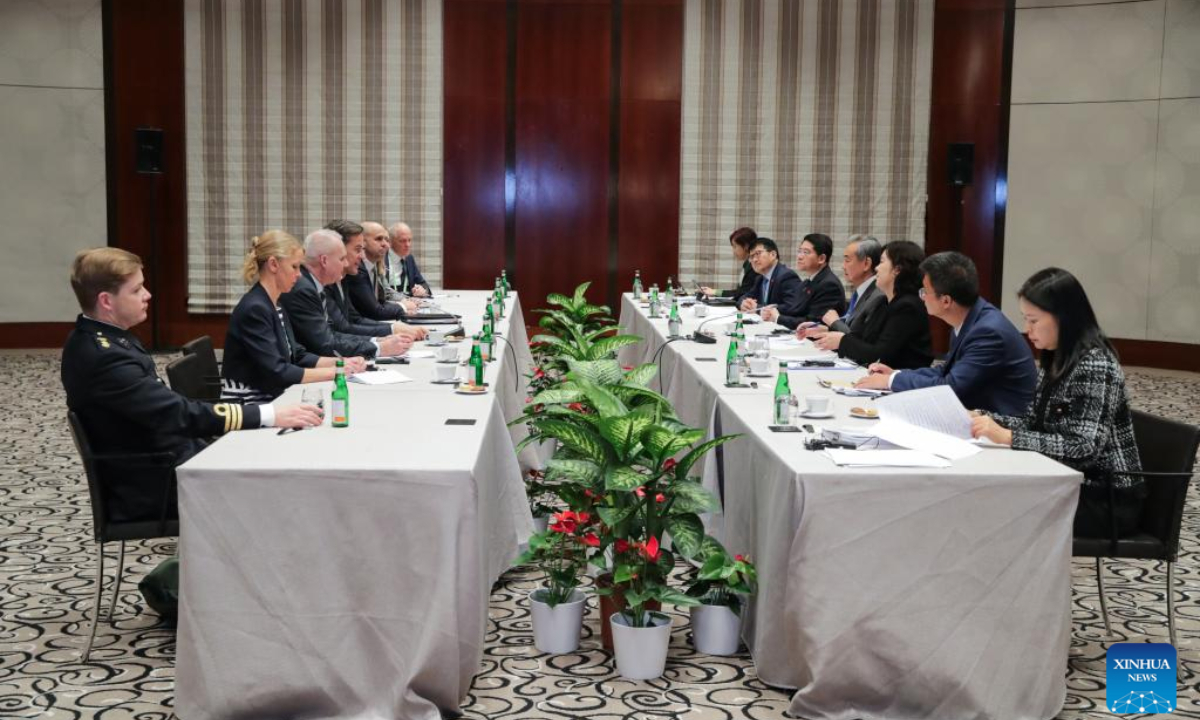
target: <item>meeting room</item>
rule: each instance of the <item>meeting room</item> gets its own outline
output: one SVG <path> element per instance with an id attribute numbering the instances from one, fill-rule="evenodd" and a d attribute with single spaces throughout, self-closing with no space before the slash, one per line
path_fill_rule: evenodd
<path id="1" fill-rule="evenodd" d="M 5 165 L 0 302 L 0 403 L 0 717 L 81 720 L 1052 720 L 1200 716 L 1200 19 L 1200 0 L 4 0 L 0 8 L 0 155 Z"/>

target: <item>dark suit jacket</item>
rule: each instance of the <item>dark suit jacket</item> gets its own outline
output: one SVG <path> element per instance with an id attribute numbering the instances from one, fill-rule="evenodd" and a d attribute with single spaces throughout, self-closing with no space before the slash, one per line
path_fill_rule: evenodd
<path id="1" fill-rule="evenodd" d="M 326 307 L 332 329 L 342 333 L 372 337 L 383 337 L 392 334 L 391 324 L 371 320 L 367 320 L 362 317 L 336 282 L 325 287 Z"/>
<path id="2" fill-rule="evenodd" d="M 800 302 L 794 310 L 786 313 L 780 308 L 779 324 L 794 330 L 801 322 L 812 321 L 819 322 L 827 310 L 834 309 L 840 315 L 844 313 L 846 306 L 846 301 L 842 283 L 827 266 L 809 280 L 802 282 L 802 290 Z"/>
<path id="3" fill-rule="evenodd" d="M 406 316 L 401 305 L 384 301 L 378 294 L 378 290 L 373 283 L 364 261 L 360 265 L 357 273 L 353 275 L 346 275 L 341 282 L 345 291 L 349 296 L 350 303 L 363 317 L 378 321 L 392 321 L 401 320 Z"/>
<path id="4" fill-rule="evenodd" d="M 899 391 L 945 384 L 951 386 L 967 408 L 1015 416 L 1025 414 L 1033 395 L 1037 379 L 1037 372 L 1030 348 L 1023 337 L 1001 311 L 981 297 L 972 308 L 959 333 L 953 340 L 945 363 L 938 367 L 902 371 L 892 380 L 892 390 Z"/>
<path id="5" fill-rule="evenodd" d="M 876 282 L 872 282 L 857 302 L 853 315 L 848 323 L 840 319 L 829 326 L 830 330 L 846 333 L 855 333 L 861 337 L 872 314 L 883 309 L 887 302 L 886 297 L 883 292 L 878 289 Z M 847 314 L 849 311 L 849 302 L 847 302 Z"/>
<path id="6" fill-rule="evenodd" d="M 405 287 L 399 287 L 399 277 L 387 277 L 386 280 L 389 285 L 402 292 L 411 293 L 411 288 L 418 285 L 423 287 L 429 295 L 433 295 L 431 289 L 428 283 L 421 273 L 416 263 L 414 256 L 411 253 L 404 257 L 402 261 L 405 267 Z"/>
<path id="7" fill-rule="evenodd" d="M 800 278 L 795 272 L 782 263 L 778 263 L 774 270 L 770 284 L 768 297 L 764 300 L 761 296 L 761 290 L 762 276 L 757 274 L 749 292 L 736 300 L 739 306 L 746 298 L 752 298 L 758 301 L 759 307 L 770 304 L 776 304 L 781 314 L 797 307 L 801 299 L 802 285 Z"/>
<path id="8" fill-rule="evenodd" d="M 231 314 L 226 337 L 222 370 L 224 397 L 249 401 L 270 401 L 282 394 L 288 387 L 301 381 L 304 369 L 316 366 L 319 357 L 309 351 L 296 339 L 285 310 L 281 319 L 264 288 L 256 283 L 241 299 Z"/>
<path id="9" fill-rule="evenodd" d="M 838 349 L 839 356 L 851 359 L 863 366 L 878 361 L 896 369 L 928 368 L 933 358 L 928 315 L 924 303 L 915 292 L 897 296 L 889 303 L 883 292 L 879 291 L 873 297 L 882 300 L 861 327 L 860 332 L 852 332 L 843 337 Z M 855 320 L 861 311 L 863 301 L 859 300 Z"/>
<path id="10" fill-rule="evenodd" d="M 62 351 L 61 376 L 68 408 L 79 416 L 93 453 L 114 455 L 164 452 L 171 458 L 155 463 L 127 459 L 99 462 L 96 468 L 105 491 L 104 506 L 110 520 L 158 520 L 165 509 L 167 517 L 176 518 L 171 468 L 189 459 L 204 447 L 203 439 L 243 427 L 258 428 L 261 414 L 256 404 L 234 409 L 228 403 L 212 404 L 191 400 L 167 387 L 158 376 L 153 359 L 133 333 L 80 315 Z"/>
<path id="11" fill-rule="evenodd" d="M 371 358 L 377 354 L 377 346 L 366 336 L 340 332 L 333 330 L 326 305 L 324 288 L 319 289 L 312 274 L 307 267 L 301 266 L 302 275 L 291 291 L 280 296 L 280 303 L 287 313 L 295 334 L 299 342 L 316 354 L 328 357 L 338 355 L 346 357 L 360 356 Z"/>
<path id="12" fill-rule="evenodd" d="M 740 298 L 753 291 L 755 288 L 760 276 L 754 271 L 749 260 L 743 261 L 743 276 L 738 288 L 722 291 L 720 296 L 725 297 Z"/>

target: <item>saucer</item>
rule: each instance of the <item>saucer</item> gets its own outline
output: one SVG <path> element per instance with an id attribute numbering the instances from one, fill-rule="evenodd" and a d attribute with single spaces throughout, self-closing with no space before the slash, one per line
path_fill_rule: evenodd
<path id="1" fill-rule="evenodd" d="M 799 412 L 799 416 L 809 419 L 827 419 L 835 417 L 835 415 L 831 410 L 824 413 L 816 413 L 807 411 Z"/>
<path id="2" fill-rule="evenodd" d="M 877 420 L 880 416 L 877 409 L 869 411 L 862 408 L 855 407 L 850 410 L 849 414 L 855 418 Z"/>
<path id="3" fill-rule="evenodd" d="M 427 340 L 424 344 L 428 347 L 441 347 L 447 344 L 445 340 L 438 342 L 432 342 Z"/>
<path id="4" fill-rule="evenodd" d="M 455 389 L 456 393 L 467 395 L 478 395 L 487 393 L 487 387 L 461 385 Z M 467 389 L 469 387 L 472 389 Z"/>
<path id="5" fill-rule="evenodd" d="M 769 372 L 763 373 L 758 373 L 750 372 L 746 374 L 750 377 L 762 378 L 766 378 L 773 377 L 774 373 Z"/>
<path id="6" fill-rule="evenodd" d="M 456 384 L 460 383 L 460 379 L 458 377 L 442 380 L 434 379 L 429 381 L 433 384 Z"/>

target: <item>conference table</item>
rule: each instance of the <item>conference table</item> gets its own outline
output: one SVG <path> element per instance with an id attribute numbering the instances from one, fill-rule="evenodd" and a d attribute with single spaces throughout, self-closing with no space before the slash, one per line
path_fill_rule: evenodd
<path id="1" fill-rule="evenodd" d="M 673 402 L 682 421 L 709 431 L 742 435 L 708 457 L 704 483 L 722 496 L 721 510 L 705 521 L 730 552 L 748 554 L 758 566 L 759 589 L 744 613 L 743 637 L 764 683 L 794 691 L 790 713 L 814 720 L 953 718 L 1041 719 L 1057 716 L 1065 700 L 1070 624 L 1070 569 L 1072 525 L 1081 474 L 1039 454 L 990 447 L 947 468 L 838 467 L 824 452 L 804 448 L 805 433 L 772 433 L 773 392 L 778 364 L 754 387 L 726 388 L 724 363 L 733 309 L 713 307 L 703 320 L 684 310 L 683 335 L 704 324 L 719 342 L 668 341 L 665 319 L 650 318 L 645 306 L 626 293 L 621 304 L 620 331 L 643 336 L 644 342 L 622 349 L 623 364 L 657 361 L 661 376 L 652 384 Z M 850 381 L 866 373 L 863 368 L 791 370 L 790 387 L 798 398 L 821 395 L 832 399 L 833 420 L 799 420 L 809 425 L 861 431 L 877 421 L 851 418 L 850 407 L 870 407 L 872 399 L 837 395 L 819 385 L 819 379 Z M 773 359 L 828 357 L 807 341 L 772 345 Z M 750 335 L 776 326 L 746 326 Z"/>
<path id="2" fill-rule="evenodd" d="M 176 670 L 176 713 L 181 720 L 297 717 L 434 720 L 457 710 L 481 664 L 491 587 L 533 531 L 520 467 L 544 461 L 533 447 L 519 460 L 513 449 L 526 430 L 505 424 L 521 410 L 531 360 L 519 301 L 513 293 L 498 329 L 504 336 L 485 372 L 490 391 L 481 396 L 458 395 L 452 385 L 432 384 L 435 360 L 424 356 L 391 368 L 412 379 L 409 383 L 381 385 L 350 384 L 350 426 L 345 428 L 321 427 L 285 434 L 269 428 L 229 434 L 179 468 L 181 593 Z M 487 292 L 459 291 L 437 301 L 444 310 L 462 315 L 469 340 L 458 345 L 463 360 L 470 352 L 469 335 L 481 327 Z M 278 403 L 298 402 L 301 386 L 293 386 Z M 423 355 L 425 343 L 415 344 L 411 355 Z M 320 383 L 327 399 L 333 383 Z"/>

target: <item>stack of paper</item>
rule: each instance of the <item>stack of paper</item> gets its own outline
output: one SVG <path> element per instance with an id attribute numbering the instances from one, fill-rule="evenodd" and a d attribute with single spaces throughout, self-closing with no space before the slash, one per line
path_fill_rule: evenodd
<path id="1" fill-rule="evenodd" d="M 980 448 L 971 442 L 971 418 L 952 389 L 946 385 L 892 394 L 875 402 L 880 414 L 880 423 L 863 430 L 895 445 L 953 460 L 965 458 L 980 452 Z"/>
<path id="2" fill-rule="evenodd" d="M 373 372 L 364 372 L 355 374 L 349 377 L 347 381 L 367 385 L 384 385 L 411 382 L 412 378 L 390 369 L 380 369 Z"/>

